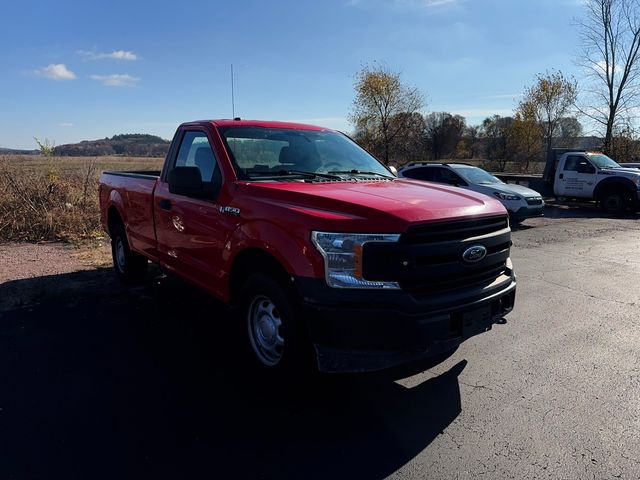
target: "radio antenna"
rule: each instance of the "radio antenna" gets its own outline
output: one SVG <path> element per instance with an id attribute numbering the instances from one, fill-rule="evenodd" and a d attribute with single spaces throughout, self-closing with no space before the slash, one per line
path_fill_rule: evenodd
<path id="1" fill-rule="evenodd" d="M 232 113 L 232 118 L 235 119 L 235 109 L 234 88 L 234 75 L 233 64 L 231 64 L 231 93 Z"/>

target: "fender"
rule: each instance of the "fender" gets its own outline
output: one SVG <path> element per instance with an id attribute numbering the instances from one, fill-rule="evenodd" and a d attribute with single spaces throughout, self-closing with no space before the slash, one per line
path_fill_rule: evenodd
<path id="1" fill-rule="evenodd" d="M 597 184 L 593 194 L 594 198 L 598 198 L 604 189 L 613 188 L 620 188 L 634 192 L 638 190 L 638 186 L 629 179 L 624 177 L 610 177 L 604 179 Z"/>
<path id="2" fill-rule="evenodd" d="M 287 273 L 293 276 L 298 276 L 318 278 L 324 278 L 324 261 L 320 253 L 310 246 L 310 242 L 306 242 L 300 237 L 296 238 L 295 234 L 284 229 L 273 223 L 263 220 L 257 220 L 241 224 L 228 238 L 222 255 L 223 267 L 225 272 L 224 287 L 224 298 L 229 299 L 229 277 L 235 260 L 240 253 L 251 248 L 259 249 L 270 255 L 277 260 Z"/>
<path id="3" fill-rule="evenodd" d="M 116 209 L 125 226 L 125 230 L 129 230 L 127 228 L 128 223 L 126 213 L 126 208 L 124 208 L 124 200 L 119 192 L 115 189 L 111 189 L 109 196 L 106 203 L 106 208 L 102 209 L 105 213 L 104 223 L 105 229 L 109 234 L 108 227 L 108 213 L 112 207 Z"/>

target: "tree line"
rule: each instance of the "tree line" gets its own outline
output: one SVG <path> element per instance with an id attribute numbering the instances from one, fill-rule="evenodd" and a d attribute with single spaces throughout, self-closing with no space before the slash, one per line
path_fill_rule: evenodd
<path id="1" fill-rule="evenodd" d="M 68 144 L 50 147 L 51 154 L 62 156 L 97 156 L 108 155 L 139 156 L 158 157 L 165 156 L 169 146 L 170 142 L 154 135 L 144 134 L 122 134 L 98 140 L 84 141 L 73 144 Z M 42 144 L 38 142 L 41 151 L 44 155 L 48 155 Z"/>
<path id="2" fill-rule="evenodd" d="M 490 116 L 478 125 L 467 125 L 465 117 L 445 112 L 422 113 L 425 106 L 424 95 L 418 89 L 404 84 L 399 74 L 382 65 L 365 66 L 358 72 L 354 86 L 356 94 L 350 116 L 356 140 L 385 163 L 401 164 L 410 161 L 482 158 L 496 163 L 494 167 L 502 171 L 509 161 L 528 171 L 532 162 L 543 162 L 553 147 L 584 148 L 583 125 L 579 119 L 586 120 L 594 126 L 594 135 L 587 148 L 599 148 L 620 162 L 636 160 L 640 155 L 640 146 L 635 129 L 634 113 L 640 106 L 640 70 L 637 65 L 640 54 L 640 0 L 584 0 L 585 16 L 579 24 L 583 51 L 578 60 L 585 74 L 579 86 L 578 80 L 553 70 L 536 75 L 532 83 L 525 88 L 512 116 Z"/>

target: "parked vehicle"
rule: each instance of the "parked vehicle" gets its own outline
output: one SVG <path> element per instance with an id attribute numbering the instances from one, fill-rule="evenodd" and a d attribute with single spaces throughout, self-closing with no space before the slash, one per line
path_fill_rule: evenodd
<path id="1" fill-rule="evenodd" d="M 555 196 L 561 198 L 581 199 L 597 201 L 604 210 L 610 212 L 621 212 L 630 207 L 635 210 L 640 209 L 640 169 L 627 166 L 622 166 L 604 154 L 584 151 L 565 149 L 554 149 L 548 159 L 544 175 L 495 174 L 500 178 L 509 183 L 524 184 L 540 192 L 545 196 Z"/>
<path id="2" fill-rule="evenodd" d="M 456 348 L 463 340 L 485 331 L 514 308 L 516 281 L 510 257 L 510 232 L 506 211 L 499 201 L 477 193 L 439 185 L 400 179 L 342 133 L 317 127 L 277 122 L 235 120 L 187 122 L 178 128 L 161 172 L 105 172 L 100 179 L 101 221 L 111 238 L 115 273 L 126 282 L 142 281 L 149 259 L 236 308 L 238 321 L 243 322 L 248 344 L 258 366 L 269 372 L 291 372 L 311 358 L 319 370 L 329 372 L 375 370 L 421 358 L 434 358 Z M 211 321 L 221 321 L 213 311 Z"/>
<path id="3" fill-rule="evenodd" d="M 636 163 L 633 162 L 629 163 L 620 163 L 620 166 L 624 168 L 633 168 L 640 169 L 640 163 Z"/>
<path id="4" fill-rule="evenodd" d="M 459 163 L 447 163 L 418 162 L 411 163 L 399 170 L 398 175 L 403 177 L 440 183 L 456 186 L 497 198 L 506 208 L 513 223 L 518 223 L 527 218 L 542 216 L 544 209 L 544 200 L 539 193 L 529 188 L 520 185 L 508 184 L 480 168 L 471 165 Z"/>

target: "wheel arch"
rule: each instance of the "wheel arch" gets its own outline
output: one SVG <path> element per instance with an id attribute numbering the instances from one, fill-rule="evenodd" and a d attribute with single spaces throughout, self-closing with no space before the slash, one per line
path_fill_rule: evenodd
<path id="1" fill-rule="evenodd" d="M 108 209 L 107 216 L 107 232 L 111 235 L 115 226 L 119 224 L 124 227 L 124 221 L 121 215 L 119 209 L 115 205 L 111 205 Z"/>
<path id="2" fill-rule="evenodd" d="M 598 199 L 607 192 L 618 190 L 623 190 L 629 193 L 632 193 L 637 190 L 636 186 L 630 179 L 619 177 L 612 178 L 608 178 L 603 180 L 597 184 L 594 190 L 594 198 Z"/>
<path id="3" fill-rule="evenodd" d="M 293 277 L 277 258 L 262 248 L 254 247 L 249 247 L 239 252 L 234 258 L 229 275 L 229 293 L 230 303 L 235 303 L 241 290 L 242 286 L 248 277 L 254 273 L 262 273 L 272 277 L 285 286 L 293 284 Z"/>

